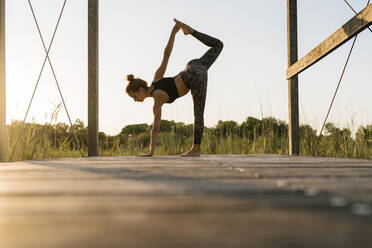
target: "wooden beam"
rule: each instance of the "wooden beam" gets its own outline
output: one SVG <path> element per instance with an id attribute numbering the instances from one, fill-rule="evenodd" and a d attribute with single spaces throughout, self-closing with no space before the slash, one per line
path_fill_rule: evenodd
<path id="1" fill-rule="evenodd" d="M 372 23 L 372 4 L 369 5 L 335 32 L 325 40 L 297 62 L 289 67 L 286 74 L 286 78 L 289 79 L 303 71 L 333 51 L 363 30 L 369 27 Z"/>
<path id="2" fill-rule="evenodd" d="M 298 91 L 298 78 L 299 77 L 295 76 L 288 80 L 288 102 L 289 124 L 288 136 L 289 140 L 289 155 L 299 155 L 299 145 L 300 141 L 299 130 L 299 122 Z M 297 27 L 297 0 L 287 0 L 287 33 L 288 55 L 288 67 L 295 63 L 298 59 L 298 50 Z"/>
<path id="3" fill-rule="evenodd" d="M 99 113 L 98 115 L 99 107 L 99 56 L 99 5 L 99 0 L 88 0 L 88 156 L 98 156 L 98 148 L 99 142 L 98 138 L 99 122 Z"/>
<path id="4" fill-rule="evenodd" d="M 0 162 L 7 162 L 7 154 L 6 133 L 6 91 L 5 68 L 5 0 L 0 0 Z"/>

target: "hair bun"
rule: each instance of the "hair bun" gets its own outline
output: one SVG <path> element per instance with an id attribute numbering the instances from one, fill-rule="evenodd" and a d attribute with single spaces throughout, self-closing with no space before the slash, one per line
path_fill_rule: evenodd
<path id="1" fill-rule="evenodd" d="M 128 74 L 130 75 L 127 75 L 127 81 L 129 81 L 129 82 L 134 80 L 134 76 L 132 74 Z"/>

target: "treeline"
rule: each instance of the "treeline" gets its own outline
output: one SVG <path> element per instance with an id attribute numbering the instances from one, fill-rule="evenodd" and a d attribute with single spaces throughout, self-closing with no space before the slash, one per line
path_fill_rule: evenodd
<path id="1" fill-rule="evenodd" d="M 260 119 L 248 117 L 240 124 L 234 121 L 219 121 L 215 127 L 205 127 L 201 150 L 203 154 L 241 154 L 264 153 L 288 154 L 288 126 L 285 122 L 272 117 Z M 370 157 L 372 146 L 372 125 L 360 126 L 354 136 L 349 128 L 339 128 L 331 123 L 326 123 L 324 134 L 320 139 L 315 129 L 308 125 L 300 125 L 300 145 L 301 155 L 312 155 L 315 148 L 315 155 L 322 156 L 364 158 Z M 25 123 L 23 130 L 19 138 L 12 160 L 38 159 L 43 158 L 73 157 L 81 156 L 71 127 L 64 123 L 50 124 Z M 149 151 L 151 125 L 145 124 L 126 125 L 119 134 L 112 136 L 99 132 L 99 151 L 102 156 L 137 155 Z M 170 155 L 179 154 L 185 151 L 192 145 L 193 125 L 180 122 L 161 120 L 156 155 Z M 22 121 L 13 121 L 7 126 L 8 158 L 9 160 L 19 132 L 22 125 Z M 87 156 L 87 128 L 81 120 L 77 119 L 73 126 L 80 145 L 84 155 Z M 318 146 L 315 144 L 319 140 Z"/>

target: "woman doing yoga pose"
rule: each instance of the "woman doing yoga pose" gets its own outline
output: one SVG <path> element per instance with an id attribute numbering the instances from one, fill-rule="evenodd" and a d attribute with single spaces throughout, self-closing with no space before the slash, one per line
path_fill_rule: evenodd
<path id="1" fill-rule="evenodd" d="M 146 97 L 153 97 L 154 101 L 153 111 L 154 115 L 154 121 L 151 133 L 150 152 L 144 156 L 152 156 L 155 150 L 157 137 L 159 131 L 161 116 L 161 109 L 163 104 L 174 102 L 176 99 L 185 95 L 191 90 L 194 106 L 194 139 L 192 148 L 180 156 L 200 156 L 200 148 L 204 127 L 204 111 L 207 89 L 207 71 L 217 58 L 223 48 L 223 43 L 219 40 L 210 36 L 197 31 L 193 29 L 189 26 L 175 19 L 175 24 L 164 52 L 164 56 L 160 66 L 155 73 L 152 84 L 148 86 L 146 81 L 136 78 L 132 75 L 127 76 L 128 85 L 126 88 L 126 93 L 136 101 L 142 102 Z M 185 35 L 190 34 L 210 48 L 203 56 L 198 59 L 194 59 L 188 62 L 185 69 L 173 77 L 163 77 L 172 51 L 176 33 L 181 29 Z"/>

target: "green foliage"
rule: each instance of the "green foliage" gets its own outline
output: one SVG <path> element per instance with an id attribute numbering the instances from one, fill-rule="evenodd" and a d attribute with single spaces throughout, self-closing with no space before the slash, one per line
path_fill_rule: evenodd
<path id="1" fill-rule="evenodd" d="M 253 140 L 257 135 L 258 134 L 262 134 L 261 128 L 262 129 L 261 124 L 260 126 L 261 121 L 255 118 L 251 117 L 247 117 L 245 121 L 240 125 L 240 133 L 241 137 L 245 137 L 251 140 Z"/>
<path id="2" fill-rule="evenodd" d="M 301 136 L 300 143 L 300 147 L 301 155 L 313 155 L 312 152 L 314 150 L 317 139 L 316 130 L 312 129 L 312 127 L 308 125 L 300 125 L 300 138 Z"/>
<path id="3" fill-rule="evenodd" d="M 348 157 L 351 152 L 352 152 L 353 144 L 350 129 L 346 128 L 342 129 L 336 127 L 331 123 L 327 123 L 325 126 L 326 136 L 322 140 L 321 144 L 319 145 L 324 146 L 322 150 L 326 151 L 326 153 L 322 155 L 328 156 L 333 155 L 336 157 Z"/>
<path id="4" fill-rule="evenodd" d="M 252 117 L 248 117 L 240 124 L 234 121 L 219 121 L 215 127 L 206 127 L 204 133 L 201 149 L 203 154 L 240 154 L 265 153 L 288 154 L 288 126 L 285 122 L 272 117 L 266 117 L 261 120 Z M 20 160 L 65 157 L 79 157 L 80 153 L 71 127 L 64 123 L 57 123 L 57 111 L 52 117 L 52 123 L 47 123 L 43 125 L 34 123 L 25 123 L 24 127 L 12 160 Z M 320 141 L 314 154 L 321 156 L 364 158 L 369 158 L 372 150 L 372 125 L 360 126 L 354 138 L 349 128 L 339 128 L 328 122 L 325 127 L 325 134 L 319 137 L 310 125 L 300 125 L 300 145 L 301 155 L 312 155 L 318 138 Z M 132 124 L 124 127 L 119 134 L 111 136 L 99 131 L 99 153 L 104 156 L 136 155 L 145 153 L 149 151 L 150 141 L 151 125 L 143 124 Z M 157 144 L 156 155 L 168 155 L 181 154 L 191 147 L 193 139 L 193 125 L 180 122 L 161 120 Z M 22 125 L 22 121 L 13 121 L 7 126 L 8 158 L 10 158 L 19 131 Z M 81 120 L 77 119 L 73 126 L 81 148 L 85 156 L 87 155 L 87 128 Z"/>
<path id="5" fill-rule="evenodd" d="M 372 145 L 372 125 L 367 125 L 366 127 L 360 126 L 362 127 L 359 127 L 356 133 L 356 142 L 362 144 L 363 144 L 367 147 L 371 147 Z"/>
<path id="6" fill-rule="evenodd" d="M 354 155 L 355 157 L 359 157 L 368 158 L 369 156 L 372 145 L 372 125 L 366 125 L 368 126 L 363 126 L 359 127 L 355 135 L 355 144 L 358 149 L 355 150 Z"/>
<path id="7" fill-rule="evenodd" d="M 132 125 L 128 125 L 124 127 L 120 133 L 121 135 L 128 136 L 135 136 L 141 134 L 141 133 L 149 131 L 150 127 L 149 125 L 145 124 L 134 124 Z"/>
<path id="8" fill-rule="evenodd" d="M 231 135 L 237 133 L 238 129 L 239 126 L 237 122 L 233 121 L 220 121 L 222 120 L 218 121 L 216 128 L 215 128 L 217 132 L 214 133 L 216 134 L 220 134 L 221 137 L 226 138 L 226 137 Z"/>

